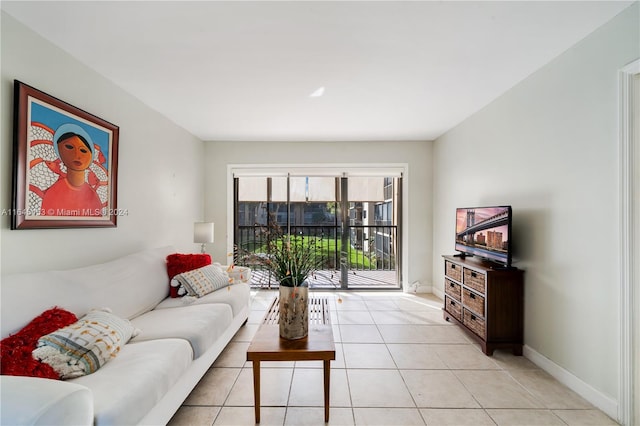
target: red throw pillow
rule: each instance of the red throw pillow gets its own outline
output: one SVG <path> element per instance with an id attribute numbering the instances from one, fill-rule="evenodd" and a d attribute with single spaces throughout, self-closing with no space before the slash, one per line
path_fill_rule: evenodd
<path id="1" fill-rule="evenodd" d="M 36 347 L 39 338 L 66 326 L 74 323 L 78 320 L 75 314 L 60 308 L 55 307 L 42 313 L 17 333 L 0 340 L 0 373 L 3 375 L 26 376 L 56 379 L 60 378 L 51 366 L 33 358 L 32 352 Z"/>
<path id="2" fill-rule="evenodd" d="M 208 254 L 182 254 L 176 253 L 167 256 L 167 271 L 170 282 L 176 275 L 203 267 L 212 264 L 211 256 Z M 173 287 L 169 284 L 170 292 L 170 297 L 175 298 L 184 296 L 178 294 L 178 287 Z"/>

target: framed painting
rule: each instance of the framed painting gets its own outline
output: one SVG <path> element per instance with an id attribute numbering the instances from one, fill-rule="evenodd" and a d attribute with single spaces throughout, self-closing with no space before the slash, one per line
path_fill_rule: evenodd
<path id="1" fill-rule="evenodd" d="M 14 151 L 13 162 L 12 229 L 106 227 L 115 227 L 118 215 L 117 202 L 117 172 L 119 127 L 23 83 L 15 79 L 14 84 Z"/>

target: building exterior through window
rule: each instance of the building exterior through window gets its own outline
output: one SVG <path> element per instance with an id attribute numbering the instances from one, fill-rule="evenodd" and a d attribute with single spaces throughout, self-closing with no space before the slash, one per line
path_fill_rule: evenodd
<path id="1" fill-rule="evenodd" d="M 234 176 L 234 247 L 263 256 L 269 256 L 264 251 L 265 244 L 261 239 L 264 229 L 274 225 L 284 232 L 314 238 L 319 249 L 317 256 L 321 256 L 317 273 L 308 281 L 311 288 L 337 289 L 372 288 L 397 289 L 401 287 L 401 261 L 400 236 L 402 176 L 278 176 Z M 277 287 L 278 283 L 260 265 L 249 265 L 253 270 L 252 285 L 258 287 Z M 242 264 L 242 258 L 237 258 L 238 263 Z"/>

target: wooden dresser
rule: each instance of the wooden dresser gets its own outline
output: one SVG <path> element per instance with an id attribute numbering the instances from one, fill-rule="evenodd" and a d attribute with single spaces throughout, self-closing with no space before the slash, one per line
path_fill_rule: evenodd
<path id="1" fill-rule="evenodd" d="M 495 348 L 510 348 L 514 355 L 522 355 L 523 337 L 523 323 L 524 271 L 514 268 L 503 268 L 498 265 L 468 257 L 444 256 L 445 282 L 444 318 L 459 325 L 481 344 L 483 352 L 491 356 Z"/>

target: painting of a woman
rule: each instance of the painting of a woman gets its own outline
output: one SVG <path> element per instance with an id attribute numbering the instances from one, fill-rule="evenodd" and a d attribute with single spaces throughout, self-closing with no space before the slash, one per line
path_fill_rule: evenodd
<path id="1" fill-rule="evenodd" d="M 95 148 L 90 136 L 79 126 L 75 124 L 64 124 L 56 130 L 53 140 L 53 145 L 57 155 L 66 167 L 66 176 L 61 174 L 57 182 L 47 189 L 42 200 L 42 209 L 48 216 L 100 216 L 102 204 L 95 190 L 86 182 L 85 175 L 95 156 Z"/>
<path id="2" fill-rule="evenodd" d="M 21 82 L 15 79 L 14 84 L 15 107 L 13 196 L 11 229 L 45 228 L 115 227 L 118 213 L 117 204 L 117 175 L 119 128 L 111 123 Z"/>

